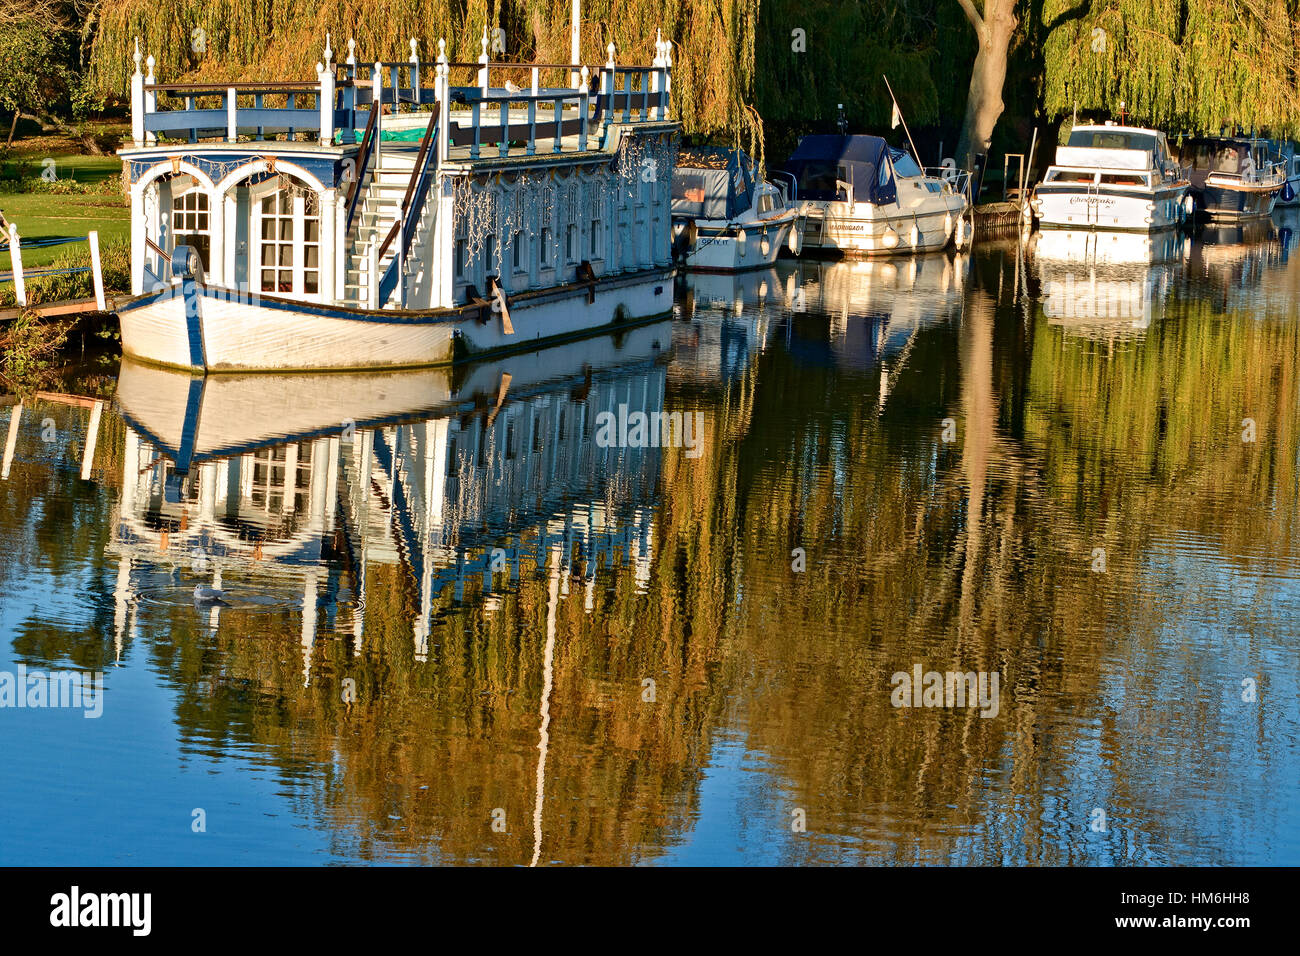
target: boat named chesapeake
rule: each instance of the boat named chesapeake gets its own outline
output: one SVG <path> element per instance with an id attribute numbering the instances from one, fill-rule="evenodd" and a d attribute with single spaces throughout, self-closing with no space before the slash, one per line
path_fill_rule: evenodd
<path id="1" fill-rule="evenodd" d="M 1184 170 L 1172 159 L 1165 134 L 1151 129 L 1115 125 L 1111 121 L 1101 125 L 1083 125 L 1072 128 L 1066 145 L 1057 147 L 1055 161 L 1035 190 L 1031 205 L 1040 226 L 1075 229 L 1086 228 L 1150 232 L 1177 226 L 1185 220 L 1189 211 L 1187 196 L 1191 184 Z"/>

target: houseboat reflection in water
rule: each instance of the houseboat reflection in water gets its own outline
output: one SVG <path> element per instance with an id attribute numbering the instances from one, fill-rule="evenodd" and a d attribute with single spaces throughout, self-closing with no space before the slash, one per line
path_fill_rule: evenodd
<path id="1" fill-rule="evenodd" d="M 414 578 L 418 594 L 412 622 L 417 660 L 427 657 L 435 602 L 448 586 L 460 602 L 470 578 L 482 579 L 481 601 L 518 579 L 526 562 L 540 569 L 557 560 L 566 593 L 575 560 L 582 565 L 589 610 L 597 562 L 620 555 L 636 565 L 639 579 L 648 573 L 650 517 L 661 440 L 692 442 L 700 438 L 679 415 L 655 434 L 627 435 L 626 421 L 668 422 L 663 408 L 669 328 L 663 323 L 629 330 L 623 337 L 592 340 L 473 370 L 466 378 L 440 369 L 371 375 L 317 375 L 196 378 L 127 361 L 121 371 L 117 402 L 127 425 L 119 531 L 111 548 L 119 558 L 117 644 L 138 625 L 139 603 L 183 604 L 196 582 L 223 591 L 225 604 L 202 609 L 215 629 L 222 615 L 286 607 L 302 610 L 303 679 L 307 681 L 318 620 L 350 616 L 356 653 L 361 652 L 369 570 L 376 564 L 400 565 Z"/>

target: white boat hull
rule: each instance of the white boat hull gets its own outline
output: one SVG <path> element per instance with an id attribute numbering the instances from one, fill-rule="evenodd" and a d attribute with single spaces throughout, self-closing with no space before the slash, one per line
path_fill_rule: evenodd
<path id="1" fill-rule="evenodd" d="M 1150 232 L 1171 228 L 1183 222 L 1183 201 L 1187 190 L 1184 186 L 1177 189 L 1144 192 L 1098 191 L 1094 189 L 1040 189 L 1036 194 L 1034 205 L 1039 225 L 1044 227 L 1076 229 L 1085 228 Z"/>
<path id="2" fill-rule="evenodd" d="M 501 314 L 485 306 L 423 312 L 367 311 L 235 293 L 207 287 L 188 297 L 181 283 L 138 298 L 119 308 L 123 353 L 131 358 L 170 367 L 212 371 L 314 371 L 429 366 L 526 349 L 665 315 L 672 309 L 672 270 L 651 271 L 599 280 L 594 287 L 578 284 L 517 296 L 508 306 L 514 331 L 507 331 Z"/>
<path id="3" fill-rule="evenodd" d="M 767 223 L 755 222 L 743 224 L 745 239 L 741 241 L 733 224 L 704 221 L 697 223 L 695 242 L 686 254 L 685 265 L 692 270 L 723 272 L 735 272 L 772 266 L 779 256 L 782 246 L 788 242 L 790 233 L 797 220 L 792 217 Z M 674 223 L 674 231 L 677 235 L 688 226 L 685 222 Z"/>
<path id="4" fill-rule="evenodd" d="M 958 221 L 967 208 L 965 198 L 959 194 L 933 194 L 913 208 L 893 206 L 881 208 L 867 203 L 827 202 L 806 201 L 803 205 L 806 222 L 803 235 L 803 248 L 833 252 L 848 256 L 898 255 L 941 250 L 951 242 Z"/>

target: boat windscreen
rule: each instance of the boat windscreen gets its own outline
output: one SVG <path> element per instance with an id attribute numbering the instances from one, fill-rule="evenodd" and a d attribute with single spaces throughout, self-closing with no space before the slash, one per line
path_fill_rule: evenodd
<path id="1" fill-rule="evenodd" d="M 1230 173 L 1235 174 L 1239 173 L 1246 154 L 1245 145 L 1227 141 L 1193 141 L 1185 142 L 1180 152 L 1180 162 L 1198 171 Z"/>
<path id="2" fill-rule="evenodd" d="M 890 152 L 892 164 L 897 175 L 904 178 L 912 178 L 924 176 L 923 172 L 911 155 L 905 150 L 891 148 Z"/>
<path id="3" fill-rule="evenodd" d="M 1071 131 L 1067 144 L 1071 147 L 1081 147 L 1097 149 L 1125 149 L 1155 151 L 1159 148 L 1157 137 L 1153 134 L 1114 130 L 1102 130 L 1076 129 Z"/>

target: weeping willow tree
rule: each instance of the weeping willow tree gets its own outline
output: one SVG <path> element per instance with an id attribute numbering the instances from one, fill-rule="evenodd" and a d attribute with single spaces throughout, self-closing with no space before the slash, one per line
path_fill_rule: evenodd
<path id="1" fill-rule="evenodd" d="M 1267 128 L 1284 135 L 1300 131 L 1300 83 L 1296 74 L 1300 43 L 1295 24 L 1300 5 L 1296 0 L 1097 0 L 1082 8 L 1078 0 L 1043 0 L 1044 21 L 1063 21 L 1045 37 L 1044 106 L 1049 114 L 1066 115 L 1077 109 L 1120 113 L 1121 106 L 1139 120 L 1169 129 L 1217 132 L 1223 127 Z"/>
<path id="2" fill-rule="evenodd" d="M 305 0 L 101 0 L 89 68 L 91 84 L 104 94 L 126 95 L 136 37 L 157 62 L 156 72 L 161 82 L 260 81 L 314 77 L 329 32 L 336 60 L 347 57 L 347 41 L 354 38 L 359 61 L 404 61 L 410 56 L 409 39 L 416 38 L 421 58 L 431 61 L 437 54 L 437 41 L 444 38 L 449 59 L 466 63 L 479 57 L 483 32 L 504 31 L 504 51 L 489 49 L 494 59 L 557 63 L 570 61 L 570 4 L 568 0 L 349 0 L 324 5 Z M 650 63 L 657 31 L 673 42 L 675 108 L 689 134 L 730 140 L 761 150 L 762 125 L 754 105 L 755 43 L 760 0 L 588 0 L 583 4 L 582 49 L 585 62 L 605 62 L 607 44 L 615 43 L 618 63 Z"/>

